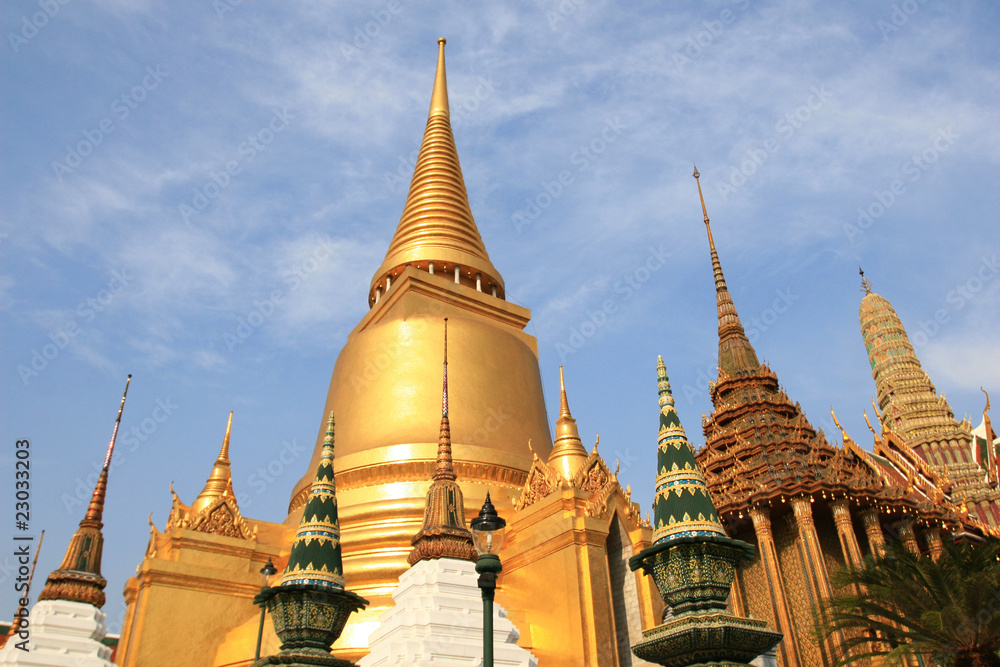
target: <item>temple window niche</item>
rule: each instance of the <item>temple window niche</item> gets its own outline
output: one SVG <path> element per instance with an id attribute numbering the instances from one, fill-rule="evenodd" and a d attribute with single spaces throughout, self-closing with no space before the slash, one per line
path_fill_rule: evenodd
<path id="1" fill-rule="evenodd" d="M 633 554 L 631 543 L 619 517 L 616 513 L 612 519 L 606 545 L 608 561 L 612 607 L 618 656 L 618 666 L 623 667 L 637 667 L 651 664 L 632 655 L 631 646 L 642 640 L 642 625 L 635 577 L 628 567 L 628 560 Z"/>

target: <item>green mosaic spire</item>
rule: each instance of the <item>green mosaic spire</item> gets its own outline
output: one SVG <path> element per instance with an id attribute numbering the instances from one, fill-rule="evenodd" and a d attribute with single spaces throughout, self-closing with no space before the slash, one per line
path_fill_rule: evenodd
<path id="1" fill-rule="evenodd" d="M 281 586 L 308 584 L 328 587 L 332 589 L 344 590 L 344 583 L 338 514 L 334 474 L 334 415 L 331 411 L 323 446 L 321 459 L 292 547 L 288 564 L 281 580 Z"/>
<path id="2" fill-rule="evenodd" d="M 726 536 L 707 490 L 705 478 L 695 462 L 694 452 L 678 417 L 662 357 L 658 357 L 658 372 L 660 419 L 658 443 L 656 489 L 654 500 L 654 544 L 684 537 L 715 535 Z"/>

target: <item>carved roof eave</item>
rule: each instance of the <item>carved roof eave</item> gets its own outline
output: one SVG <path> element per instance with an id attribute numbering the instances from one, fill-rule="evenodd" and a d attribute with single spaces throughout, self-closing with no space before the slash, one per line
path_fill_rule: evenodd
<path id="1" fill-rule="evenodd" d="M 873 506 L 883 508 L 891 513 L 914 514 L 923 520 L 953 523 L 958 518 L 950 508 L 916 498 L 894 483 L 886 484 L 882 478 L 872 475 L 866 484 L 862 484 L 856 473 L 842 463 L 834 463 L 830 468 L 839 468 L 842 475 L 830 474 L 818 479 L 813 470 L 805 467 L 780 479 L 771 478 L 764 480 L 759 478 L 734 476 L 722 479 L 718 476 L 706 474 L 712 498 L 721 518 L 747 511 L 750 507 L 760 505 L 776 505 L 795 497 L 811 497 L 815 499 L 832 500 L 838 497 L 850 499 L 860 506 Z"/>
<path id="2" fill-rule="evenodd" d="M 244 540 L 257 539 L 257 527 L 249 524 L 244 518 L 230 489 L 198 513 L 194 514 L 190 506 L 183 503 L 173 489 L 171 484 L 172 508 L 163 533 L 170 533 L 176 529 L 187 529 L 210 534 Z"/>
<path id="3" fill-rule="evenodd" d="M 626 528 L 639 529 L 651 529 L 651 523 L 641 516 L 641 507 L 636 503 L 631 501 L 631 488 L 622 489 L 615 476 L 607 485 L 587 502 L 585 515 L 596 518 L 606 518 L 616 506 L 620 506 L 622 519 L 628 523 Z"/>
<path id="4" fill-rule="evenodd" d="M 638 526 L 646 525 L 642 518 L 638 505 L 630 501 L 631 491 L 622 491 L 617 478 L 618 469 L 613 473 L 601 457 L 596 445 L 571 480 L 567 480 L 545 462 L 535 455 L 520 497 L 515 504 L 515 511 L 520 511 L 562 489 L 577 489 L 587 494 L 585 512 L 588 516 L 601 517 L 606 515 L 610 500 L 616 492 L 620 493 L 626 508 L 625 514 Z"/>
<path id="5" fill-rule="evenodd" d="M 884 484 L 889 485 L 893 483 L 891 479 L 869 453 L 859 446 L 851 438 L 845 438 L 844 443 L 845 449 L 855 456 L 875 474 Z"/>
<path id="6" fill-rule="evenodd" d="M 930 484 L 935 488 L 940 488 L 942 484 L 941 476 L 923 461 L 922 457 L 918 455 L 892 431 L 883 429 L 883 437 L 875 443 L 875 452 L 898 466 L 907 466 L 920 474 Z"/>
<path id="7" fill-rule="evenodd" d="M 533 461 L 526 478 L 520 497 L 515 501 L 514 508 L 516 512 L 530 506 L 560 489 L 565 481 L 555 470 L 533 452 Z"/>

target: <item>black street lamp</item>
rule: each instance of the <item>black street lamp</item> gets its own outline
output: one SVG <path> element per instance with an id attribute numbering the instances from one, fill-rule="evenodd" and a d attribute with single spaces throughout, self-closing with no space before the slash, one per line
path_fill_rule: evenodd
<path id="1" fill-rule="evenodd" d="M 269 580 L 277 571 L 273 564 L 270 557 L 264 567 L 260 570 L 261 578 L 261 593 L 263 593 L 268 586 Z M 266 602 L 261 602 L 261 613 L 254 660 L 259 660 L 260 656 L 263 629 L 266 610 Z"/>
<path id="2" fill-rule="evenodd" d="M 479 555 L 476 564 L 476 570 L 479 574 L 478 585 L 482 592 L 484 612 L 484 656 L 483 667 L 493 667 L 493 604 L 497 575 L 502 572 L 502 566 L 498 555 L 503 543 L 506 522 L 498 516 L 495 508 L 491 502 L 489 492 L 478 516 L 471 521 L 471 528 L 475 547 Z"/>

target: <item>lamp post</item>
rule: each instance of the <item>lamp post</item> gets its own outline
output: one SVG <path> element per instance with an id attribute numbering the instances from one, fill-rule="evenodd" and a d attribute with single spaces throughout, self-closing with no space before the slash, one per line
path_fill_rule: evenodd
<path id="1" fill-rule="evenodd" d="M 268 586 L 269 580 L 277 571 L 270 558 L 260 571 L 261 577 L 261 594 Z M 254 659 L 256 661 L 260 659 L 260 655 L 262 640 L 262 636 L 266 610 L 266 603 L 262 602 L 260 619 Z"/>
<path id="2" fill-rule="evenodd" d="M 471 521 L 471 528 L 475 547 L 479 555 L 476 564 L 476 570 L 479 574 L 478 585 L 482 592 L 484 612 L 484 654 L 483 667 L 493 667 L 493 604 L 497 575 L 502 572 L 502 567 L 498 554 L 503 544 L 506 522 L 498 516 L 495 508 L 492 503 L 488 492 L 484 503 L 478 516 Z"/>

